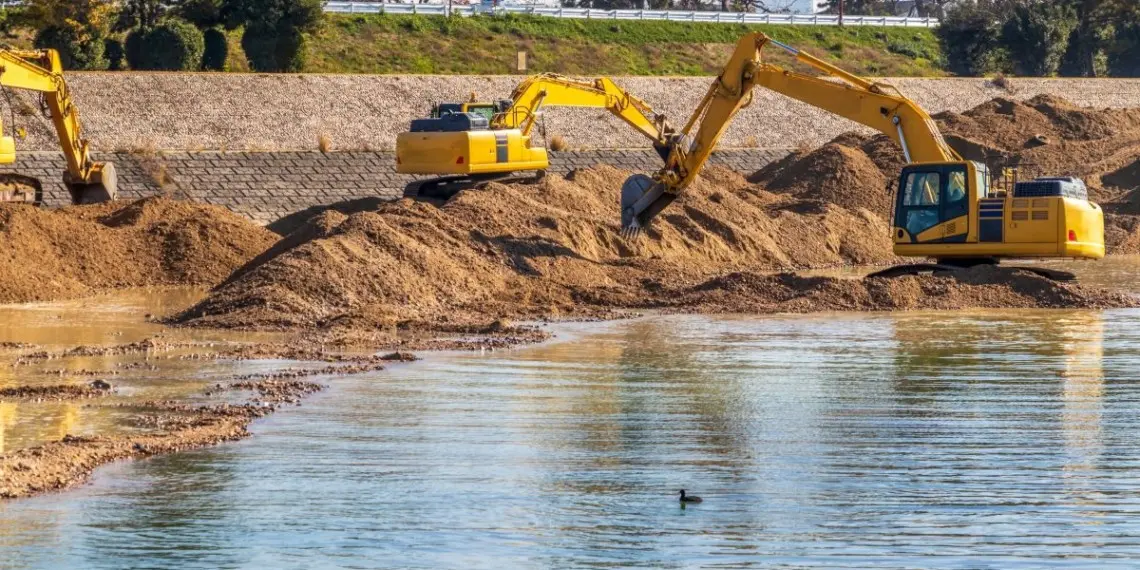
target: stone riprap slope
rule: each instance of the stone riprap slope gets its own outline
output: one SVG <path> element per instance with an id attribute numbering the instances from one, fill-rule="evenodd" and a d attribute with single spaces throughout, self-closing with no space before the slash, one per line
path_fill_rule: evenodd
<path id="1" fill-rule="evenodd" d="M 397 134 L 406 128 L 409 121 L 426 113 L 433 102 L 466 100 L 473 92 L 483 99 L 506 97 L 519 80 L 518 76 L 409 76 L 144 73 L 74 73 L 67 75 L 95 150 L 105 151 L 145 148 L 192 150 L 314 150 L 322 133 L 330 138 L 334 148 L 344 150 L 391 150 Z M 1129 107 L 1140 101 L 1140 80 L 1012 79 L 1013 93 L 976 78 L 905 78 L 891 81 L 930 112 L 963 111 L 998 96 L 1023 100 L 1039 94 L 1059 95 L 1080 106 Z M 757 90 L 754 103 L 742 112 L 726 134 L 723 147 L 793 148 L 804 145 L 817 146 L 844 132 L 857 128 L 854 124 L 765 90 Z M 601 110 L 551 109 L 544 120 L 549 134 L 563 134 L 574 148 L 635 148 L 647 145 L 636 133 Z M 712 78 L 617 77 L 616 81 L 679 124 L 684 121 L 706 91 Z M 23 93 L 13 108 L 17 123 L 28 128 L 30 137 L 20 145 L 24 150 L 52 150 L 57 147 L 48 123 L 40 117 L 36 98 Z"/>

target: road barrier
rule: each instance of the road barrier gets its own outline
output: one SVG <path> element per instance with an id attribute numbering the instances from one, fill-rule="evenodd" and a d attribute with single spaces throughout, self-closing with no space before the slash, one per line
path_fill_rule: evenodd
<path id="1" fill-rule="evenodd" d="M 840 16 L 825 14 L 786 14 L 701 11 L 611 10 L 531 6 L 523 5 L 501 5 L 493 8 L 480 6 L 435 4 L 405 4 L 370 2 L 329 1 L 325 5 L 324 11 L 334 13 L 365 14 L 394 14 L 457 15 L 468 16 L 481 13 L 504 14 L 528 14 L 560 18 L 614 20 L 640 20 L 750 24 L 800 25 L 840 25 Z M 855 26 L 899 27 L 936 27 L 940 20 L 933 18 L 870 16 L 845 16 L 842 20 L 842 25 Z"/>

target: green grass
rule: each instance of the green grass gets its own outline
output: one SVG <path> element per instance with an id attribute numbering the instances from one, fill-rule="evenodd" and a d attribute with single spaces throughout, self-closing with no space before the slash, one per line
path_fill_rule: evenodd
<path id="1" fill-rule="evenodd" d="M 757 29 L 780 41 L 796 46 L 859 74 L 886 76 L 918 76 L 941 75 L 942 55 L 934 34 L 929 29 L 815 26 L 750 26 L 730 24 L 643 21 L 576 20 L 520 15 L 460 17 L 404 15 L 329 15 L 320 32 L 310 39 L 307 72 L 364 73 L 514 74 L 517 51 L 528 52 L 528 71 L 594 75 L 716 75 L 740 36 Z M 778 50 L 772 50 L 773 60 L 786 63 L 790 60 Z"/>

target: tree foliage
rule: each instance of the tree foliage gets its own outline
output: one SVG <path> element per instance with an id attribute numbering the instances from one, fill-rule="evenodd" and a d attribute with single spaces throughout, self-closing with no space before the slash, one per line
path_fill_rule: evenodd
<path id="1" fill-rule="evenodd" d="M 1014 5 L 1001 30 L 1000 41 L 1009 57 L 1015 74 L 1029 76 L 1051 76 L 1056 74 L 1069 42 L 1071 33 L 1077 24 L 1074 9 L 1063 3 L 1030 4 L 1025 1 Z"/>
<path id="2" fill-rule="evenodd" d="M 259 71 L 286 72 L 302 71 L 303 67 L 307 34 L 314 32 L 318 29 L 323 17 L 321 0 L 222 0 L 222 16 L 230 28 L 244 27 L 242 45 L 252 68 Z"/>
<path id="3" fill-rule="evenodd" d="M 132 69 L 146 70 L 196 71 L 201 68 L 205 46 L 203 33 L 190 23 L 176 18 L 168 18 L 150 28 L 137 28 L 128 35 L 126 49 L 128 63 Z"/>

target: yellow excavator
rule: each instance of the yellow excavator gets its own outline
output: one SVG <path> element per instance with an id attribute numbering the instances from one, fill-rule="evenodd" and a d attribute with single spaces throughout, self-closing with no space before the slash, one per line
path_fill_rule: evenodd
<path id="1" fill-rule="evenodd" d="M 74 204 L 97 203 L 115 199 L 117 195 L 117 177 L 113 163 L 93 161 L 89 153 L 89 145 L 83 137 L 78 113 L 63 76 L 59 54 L 54 50 L 22 50 L 0 49 L 0 87 L 33 91 L 42 94 L 44 105 L 51 118 L 67 163 L 67 169 L 64 173 L 64 181 Z M 22 188 L 0 188 L 0 201 L 17 201 L 40 202 L 42 197 L 37 181 L 35 191 L 29 191 L 29 184 L 21 184 Z M 14 136 L 1 136 L 0 141 L 0 164 L 13 164 L 16 160 Z M 26 177 L 8 175 L 8 180 L 26 180 Z"/>
<path id="2" fill-rule="evenodd" d="M 397 135 L 397 173 L 434 176 L 411 184 L 406 193 L 431 197 L 446 198 L 463 189 L 510 177 L 521 171 L 536 171 L 542 174 L 549 165 L 547 149 L 534 141 L 534 131 L 543 108 L 552 106 L 606 109 L 632 127 L 654 140 L 664 142 L 665 118 L 656 114 L 645 102 L 631 95 L 605 77 L 586 82 L 554 74 L 542 74 L 529 77 L 517 86 L 509 99 L 492 102 L 469 102 L 436 104 L 428 118 L 412 120 L 409 131 Z"/>
<path id="3" fill-rule="evenodd" d="M 1001 191 L 984 163 L 965 160 L 948 145 L 928 113 L 892 86 L 859 77 L 756 31 L 739 40 L 733 55 L 682 129 L 676 131 L 642 102 L 625 107 L 624 119 L 650 138 L 666 164 L 653 175 L 635 174 L 621 188 L 621 220 L 624 235 L 635 236 L 694 181 L 737 112 L 751 103 L 752 90 L 758 85 L 884 133 L 901 147 L 907 163 L 896 184 L 892 233 L 895 255 L 936 259 L 936 264 L 918 264 L 894 271 L 900 272 L 994 263 L 1007 258 L 1044 257 L 1100 259 L 1104 256 L 1103 211 L 1089 200 L 1082 181 L 1070 178 L 1044 178 L 1015 184 Z M 539 150 L 545 168 L 545 149 L 529 149 L 529 139 L 495 131 L 512 123 L 502 119 L 483 129 L 471 122 L 470 129 L 447 134 L 448 144 L 426 144 L 406 132 L 397 159 L 418 165 L 418 172 L 446 172 L 443 162 L 488 153 L 486 142 L 478 146 L 467 141 L 495 140 L 498 160 L 493 163 L 498 171 L 533 169 L 536 161 L 514 160 Z M 831 77 L 806 75 L 763 61 L 761 52 L 769 45 L 785 50 L 798 61 Z M 613 85 L 614 97 L 636 100 Z"/>

